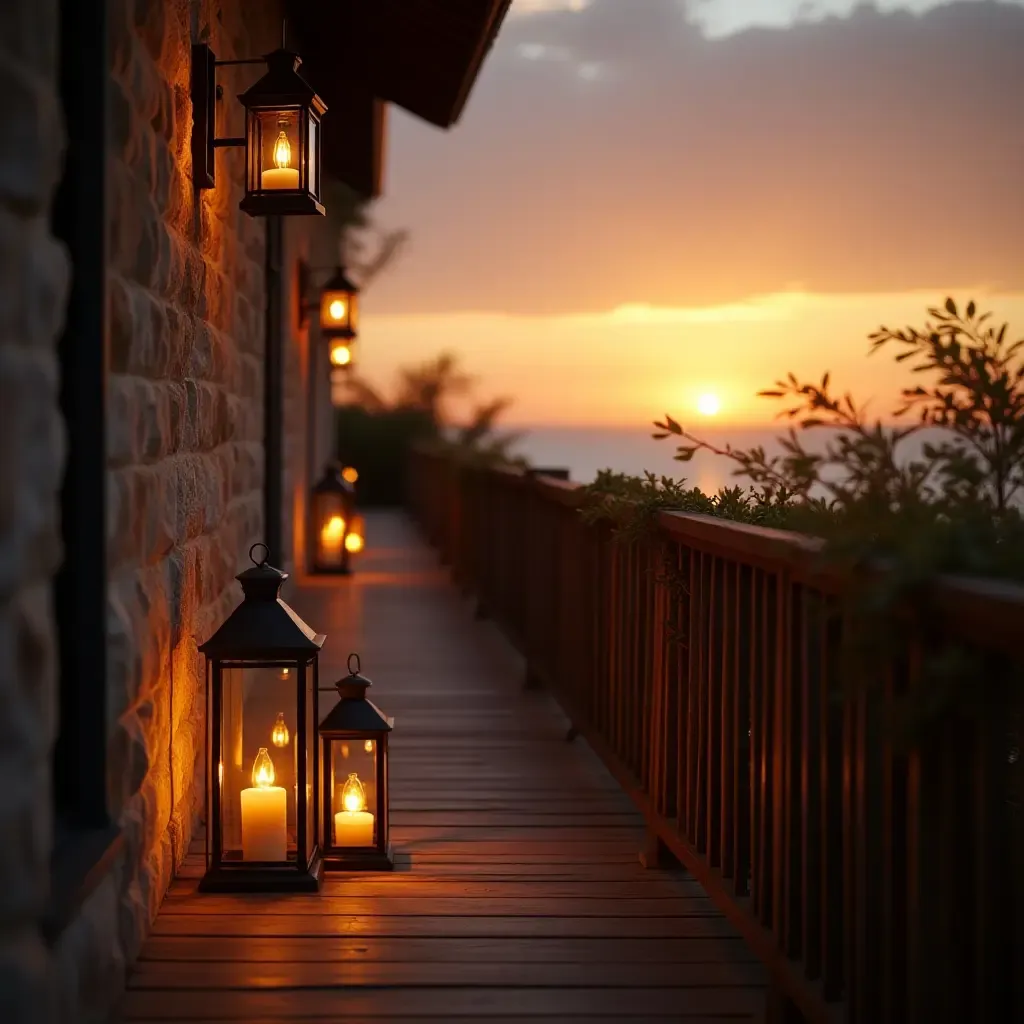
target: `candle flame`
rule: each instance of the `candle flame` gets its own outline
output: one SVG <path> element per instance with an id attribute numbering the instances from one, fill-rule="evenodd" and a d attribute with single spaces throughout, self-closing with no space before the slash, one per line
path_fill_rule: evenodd
<path id="1" fill-rule="evenodd" d="M 346 538 L 345 545 L 347 552 L 355 554 L 361 552 L 364 547 L 364 538 L 357 533 L 351 533 Z"/>
<path id="2" fill-rule="evenodd" d="M 273 744 L 277 747 L 282 748 L 288 745 L 290 737 L 289 731 L 284 719 L 284 712 L 278 714 L 276 721 L 273 727 L 271 737 Z"/>
<path id="3" fill-rule="evenodd" d="M 365 752 L 369 753 L 373 753 L 374 747 L 374 741 L 369 739 L 364 742 L 364 748 Z"/>
<path id="4" fill-rule="evenodd" d="M 322 539 L 325 544 L 330 545 L 336 545 L 340 543 L 345 531 L 345 520 L 340 516 L 332 516 L 324 526 L 322 530 Z"/>
<path id="5" fill-rule="evenodd" d="M 346 305 L 344 301 L 340 299 L 334 299 L 329 303 L 328 310 L 329 315 L 334 321 L 339 321 L 344 318 L 346 310 Z"/>
<path id="6" fill-rule="evenodd" d="M 282 169 L 291 167 L 291 148 L 285 131 L 281 130 L 275 144 L 274 153 L 274 161 L 277 168 Z"/>
<path id="7" fill-rule="evenodd" d="M 342 805 L 345 811 L 353 814 L 365 810 L 366 804 L 365 792 L 356 772 L 350 773 L 342 792 Z"/>
<path id="8" fill-rule="evenodd" d="M 252 771 L 252 782 L 254 787 L 261 788 L 268 788 L 273 786 L 276 777 L 274 767 L 266 748 L 260 747 Z"/>
<path id="9" fill-rule="evenodd" d="M 353 467 L 345 467 L 342 473 L 343 479 L 348 482 L 353 484 L 357 482 L 359 478 L 358 471 Z"/>
<path id="10" fill-rule="evenodd" d="M 352 358 L 351 351 L 348 345 L 343 344 L 339 344 L 332 347 L 330 354 L 330 360 L 333 365 L 338 366 L 344 366 L 349 364 Z"/>

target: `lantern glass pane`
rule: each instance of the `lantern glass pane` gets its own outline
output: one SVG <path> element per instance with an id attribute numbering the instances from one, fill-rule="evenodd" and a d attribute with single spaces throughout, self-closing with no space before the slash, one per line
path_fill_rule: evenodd
<path id="1" fill-rule="evenodd" d="M 317 563 L 324 567 L 339 567 L 343 564 L 346 536 L 349 525 L 348 520 L 349 511 L 342 495 L 331 493 L 315 495 L 314 518 L 314 526 Z"/>
<path id="2" fill-rule="evenodd" d="M 306 147 L 306 159 L 308 190 L 318 197 L 320 192 L 319 169 L 320 164 L 319 155 L 320 140 L 317 120 L 311 112 L 307 114 L 308 124 Z"/>
<path id="3" fill-rule="evenodd" d="M 300 137 L 301 111 L 294 109 L 259 110 L 256 114 L 258 121 L 259 168 L 260 176 L 257 188 L 264 190 L 298 190 L 301 186 L 300 171 L 304 158 L 302 141 Z"/>
<path id="4" fill-rule="evenodd" d="M 377 840 L 377 791 L 376 740 L 354 738 L 331 741 L 331 790 L 330 794 L 332 845 L 336 847 L 373 847 Z"/>
<path id="5" fill-rule="evenodd" d="M 282 862 L 296 859 L 297 752 L 301 737 L 297 736 L 296 709 L 296 677 L 298 666 L 222 669 L 220 737 L 220 763 L 216 772 L 220 789 L 220 825 L 222 858 L 229 862 Z"/>
<path id="6" fill-rule="evenodd" d="M 351 302 L 353 298 L 349 292 L 326 289 L 321 293 L 320 314 L 321 327 L 327 330 L 345 329 L 350 326 Z"/>
<path id="7" fill-rule="evenodd" d="M 315 752 L 318 744 L 314 741 L 307 742 L 305 747 L 307 796 L 305 804 L 305 816 L 306 820 L 305 837 L 306 848 L 300 852 L 301 863 L 307 863 L 312 854 L 316 833 L 316 801 L 314 797 L 314 782 L 316 778 Z M 303 697 L 306 706 L 305 719 L 311 729 L 315 729 L 316 717 L 316 690 L 317 680 L 315 671 L 306 671 Z"/>

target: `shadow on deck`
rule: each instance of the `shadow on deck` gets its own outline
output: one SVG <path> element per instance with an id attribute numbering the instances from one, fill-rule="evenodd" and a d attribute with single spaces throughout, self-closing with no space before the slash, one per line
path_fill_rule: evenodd
<path id="1" fill-rule="evenodd" d="M 321 663 L 324 682 L 343 674 L 348 652 L 359 650 L 364 670 L 375 682 L 371 697 L 396 720 L 392 751 L 392 830 L 398 861 L 394 874 L 326 876 L 320 896 L 256 897 L 197 895 L 194 888 L 202 867 L 201 845 L 169 893 L 133 974 L 123 1004 L 123 1021 L 301 1021 L 532 1020 L 709 1021 L 759 1019 L 764 1005 L 764 972 L 696 882 L 680 871 L 644 870 L 637 859 L 644 840 L 643 823 L 627 798 L 583 742 L 566 743 L 567 723 L 550 696 L 522 689 L 523 664 L 491 625 L 477 623 L 405 516 L 397 513 L 369 517 L 369 549 L 351 580 L 316 581 L 288 600 L 328 638 Z"/>

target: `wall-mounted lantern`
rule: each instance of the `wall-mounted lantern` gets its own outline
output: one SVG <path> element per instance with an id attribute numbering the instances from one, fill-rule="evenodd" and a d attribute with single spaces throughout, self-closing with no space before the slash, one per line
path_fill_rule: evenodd
<path id="1" fill-rule="evenodd" d="M 343 478 L 340 467 L 333 465 L 326 468 L 323 475 L 312 488 L 309 505 L 310 522 L 309 533 L 311 551 L 310 568 L 312 573 L 345 575 L 350 572 L 349 539 L 355 515 L 355 491 L 353 485 Z"/>
<path id="2" fill-rule="evenodd" d="M 349 655 L 349 674 L 325 692 L 336 690 L 340 699 L 319 724 L 323 778 L 319 838 L 325 851 L 325 869 L 338 871 L 387 870 L 393 868 L 393 856 L 389 841 L 388 764 L 388 740 L 392 727 L 390 722 L 366 696 L 372 681 L 361 675 L 358 654 Z"/>
<path id="3" fill-rule="evenodd" d="M 254 564 L 236 577 L 243 589 L 243 601 L 199 649 L 207 659 L 207 866 L 198 888 L 204 892 L 317 892 L 322 866 L 317 839 L 316 811 L 319 794 L 319 748 L 315 740 L 317 717 L 318 655 L 326 637 L 315 633 L 278 595 L 287 574 L 252 556 L 260 544 L 249 550 Z"/>
<path id="4" fill-rule="evenodd" d="M 283 47 L 257 59 L 218 61 L 208 45 L 199 43 L 192 47 L 193 173 L 197 188 L 215 188 L 214 160 L 216 148 L 245 147 L 245 194 L 239 208 L 252 216 L 325 214 L 321 201 L 321 119 L 327 108 L 320 97 L 297 72 L 302 59 Z M 246 135 L 235 138 L 215 138 L 216 67 L 245 64 L 266 64 L 266 74 L 238 97 L 246 112 Z"/>
<path id="5" fill-rule="evenodd" d="M 299 267 L 299 293 L 302 298 L 300 308 L 300 326 L 304 326 L 309 312 L 318 311 L 320 332 L 328 340 L 354 340 L 358 335 L 359 303 L 359 288 L 348 276 L 346 271 L 341 265 L 333 268 L 313 268 L 301 261 Z M 312 280 L 314 274 L 328 269 L 331 274 L 316 293 L 313 289 Z"/>

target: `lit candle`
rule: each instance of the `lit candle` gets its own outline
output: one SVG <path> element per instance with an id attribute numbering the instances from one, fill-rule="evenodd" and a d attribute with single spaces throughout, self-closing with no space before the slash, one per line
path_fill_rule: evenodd
<path id="1" fill-rule="evenodd" d="M 295 189 L 299 188 L 299 171 L 291 166 L 291 148 L 286 132 L 283 127 L 275 143 L 273 156 L 275 167 L 262 171 L 261 180 L 261 187 L 266 190 Z"/>
<path id="2" fill-rule="evenodd" d="M 336 559 L 341 556 L 342 546 L 345 530 L 345 520 L 339 516 L 332 516 L 321 530 L 321 542 L 323 554 L 327 559 Z"/>
<path id="3" fill-rule="evenodd" d="M 287 861 L 287 820 L 286 789 L 274 786 L 275 776 L 274 768 L 266 748 L 260 748 L 252 772 L 253 787 L 241 791 L 241 823 L 243 859 L 247 861 Z"/>
<path id="4" fill-rule="evenodd" d="M 342 804 L 344 809 L 334 815 L 335 835 L 335 845 L 340 846 L 372 846 L 374 841 L 374 815 L 365 810 L 365 794 L 357 773 L 350 773 L 342 792 Z"/>
<path id="5" fill-rule="evenodd" d="M 261 188 L 265 190 L 298 189 L 299 185 L 299 171 L 294 168 L 272 168 L 263 171 L 261 175 Z"/>

